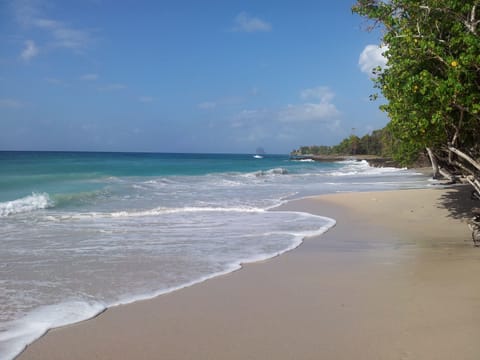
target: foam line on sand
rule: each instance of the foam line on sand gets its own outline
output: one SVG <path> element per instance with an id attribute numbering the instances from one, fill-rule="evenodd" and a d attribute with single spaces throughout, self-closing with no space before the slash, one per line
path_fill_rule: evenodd
<path id="1" fill-rule="evenodd" d="M 27 348 L 19 359 L 303 359 L 438 359 L 478 360 L 480 356 L 480 287 L 477 282 L 480 271 L 480 250 L 472 246 L 468 229 L 464 221 L 470 207 L 474 206 L 467 193 L 461 189 L 406 190 L 369 193 L 346 193 L 309 198 L 291 202 L 283 206 L 283 210 L 304 211 L 337 219 L 337 225 L 321 236 L 308 239 L 298 249 L 268 261 L 246 265 L 242 270 L 178 291 L 149 300 L 109 309 L 98 317 L 81 323 L 53 330 Z"/>

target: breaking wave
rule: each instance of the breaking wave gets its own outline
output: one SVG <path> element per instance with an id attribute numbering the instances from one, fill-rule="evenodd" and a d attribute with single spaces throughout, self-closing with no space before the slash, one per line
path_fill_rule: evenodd
<path id="1" fill-rule="evenodd" d="M 332 171 L 327 175 L 332 176 L 371 176 L 387 174 L 391 175 L 398 174 L 404 174 L 406 169 L 389 167 L 374 167 L 370 166 L 366 160 L 356 161 L 358 160 L 347 160 L 345 161 L 341 161 L 336 163 L 343 165 L 341 168 L 336 171 Z"/>
<path id="2" fill-rule="evenodd" d="M 4 217 L 20 213 L 24 213 L 31 212 L 36 210 L 49 208 L 54 206 L 54 202 L 50 198 L 50 196 L 46 193 L 33 193 L 31 195 L 11 201 L 4 202 L 0 202 L 0 217 Z"/>

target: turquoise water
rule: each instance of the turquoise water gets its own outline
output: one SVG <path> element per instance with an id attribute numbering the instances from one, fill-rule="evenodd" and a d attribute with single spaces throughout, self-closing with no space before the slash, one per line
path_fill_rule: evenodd
<path id="1" fill-rule="evenodd" d="M 0 316 L 0 359 L 10 359 L 50 328 L 79 321 L 94 316 L 108 307 L 150 297 L 184 287 L 239 268 L 241 264 L 269 258 L 294 248 L 307 236 L 321 234 L 334 224 L 333 219 L 297 212 L 268 211 L 288 200 L 308 195 L 352 191 L 364 191 L 422 187 L 428 185 L 425 176 L 404 169 L 372 168 L 366 162 L 356 161 L 325 163 L 294 161 L 283 155 L 267 155 L 259 160 L 250 155 L 208 154 L 81 153 L 61 152 L 0 152 Z"/>
<path id="2" fill-rule="evenodd" d="M 0 201 L 12 200 L 35 192 L 60 193 L 72 193 L 98 190 L 105 184 L 100 181 L 111 177 L 150 177 L 173 176 L 198 176 L 217 173 L 250 173 L 278 167 L 283 167 L 292 172 L 302 171 L 304 167 L 297 163 L 288 161 L 288 156 L 282 155 L 270 155 L 261 160 L 255 159 L 251 155 L 225 154 L 165 154 L 143 153 L 111 153 L 67 152 L 0 152 Z"/>

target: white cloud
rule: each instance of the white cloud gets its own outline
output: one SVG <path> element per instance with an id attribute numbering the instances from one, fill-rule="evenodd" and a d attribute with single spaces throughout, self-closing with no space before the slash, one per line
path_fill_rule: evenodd
<path id="1" fill-rule="evenodd" d="M 16 18 L 20 25 L 27 29 L 40 30 L 44 31 L 48 35 L 46 45 L 41 47 L 64 48 L 79 52 L 85 49 L 92 42 L 91 31 L 83 29 L 77 29 L 66 23 L 45 17 L 43 8 L 44 4 L 40 1 L 30 0 L 18 0 L 13 2 L 14 9 Z"/>
<path id="2" fill-rule="evenodd" d="M 338 123 L 338 119 L 340 112 L 332 102 L 334 94 L 328 87 L 320 86 L 320 87 L 305 89 L 300 92 L 300 98 L 303 100 L 310 100 L 312 101 L 299 104 L 290 104 L 281 109 L 273 110 L 262 109 L 248 110 L 244 110 L 236 115 L 233 119 L 232 124 L 233 127 L 242 127 L 248 124 L 274 122 L 279 123 L 291 123 L 310 122 L 314 121 L 334 124 Z"/>
<path id="3" fill-rule="evenodd" d="M 90 74 L 85 74 L 80 77 L 81 80 L 86 81 L 96 81 L 98 79 L 98 75 L 97 74 L 89 73 Z"/>
<path id="4" fill-rule="evenodd" d="M 36 19 L 31 22 L 34 26 L 44 30 L 49 31 L 53 39 L 51 45 L 55 47 L 67 48 L 78 51 L 85 49 L 91 40 L 89 32 L 85 30 L 80 30 L 72 28 L 65 24 L 65 23 L 49 19 Z"/>
<path id="5" fill-rule="evenodd" d="M 235 129 L 235 141 L 242 143 L 253 143 L 257 144 L 268 138 L 272 137 L 272 134 L 276 133 L 278 127 L 274 120 L 272 111 L 264 109 L 257 109 L 255 110 L 244 110 L 234 116 L 231 123 L 230 122 L 231 127 Z"/>
<path id="6" fill-rule="evenodd" d="M 263 123 L 270 119 L 274 119 L 273 112 L 263 109 L 248 110 L 246 109 L 240 112 L 233 117 L 233 121 L 231 122 L 231 126 L 235 128 L 248 127 L 259 123 Z"/>
<path id="7" fill-rule="evenodd" d="M 312 99 L 318 100 L 321 102 L 329 102 L 333 99 L 334 95 L 333 93 L 328 87 L 324 86 L 320 86 L 314 88 L 306 89 L 302 90 L 300 94 L 301 99 L 305 100 Z"/>
<path id="8" fill-rule="evenodd" d="M 389 49 L 387 46 L 383 46 L 379 47 L 378 45 L 367 45 L 362 52 L 359 57 L 358 63 L 361 71 L 369 75 L 372 75 L 372 69 L 378 66 L 386 67 L 387 60 L 382 54 Z"/>
<path id="9" fill-rule="evenodd" d="M 234 25 L 233 30 L 240 32 L 268 32 L 272 30 L 271 24 L 259 18 L 253 17 L 245 12 L 242 12 L 236 16 L 234 20 Z"/>
<path id="10" fill-rule="evenodd" d="M 311 100 L 311 102 L 295 105 L 289 105 L 278 112 L 278 119 L 282 122 L 294 122 L 317 121 L 328 121 L 333 120 L 339 115 L 339 111 L 332 102 L 335 94 L 327 87 L 321 86 L 318 87 L 301 90 L 300 96 L 302 100 Z"/>
<path id="11" fill-rule="evenodd" d="M 280 111 L 278 115 L 278 119 L 282 122 L 298 122 L 321 121 L 327 121 L 333 117 L 339 116 L 339 112 L 336 108 L 334 104 L 320 102 L 322 103 L 309 103 L 298 105 L 289 105 L 284 109 Z"/>
<path id="12" fill-rule="evenodd" d="M 14 99 L 6 98 L 0 98 L 0 108 L 11 108 L 11 109 L 16 108 L 20 108 L 24 105 L 19 101 Z"/>
<path id="13" fill-rule="evenodd" d="M 340 125 L 341 113 L 337 108 L 333 102 L 335 94 L 326 85 L 302 90 L 299 94 L 300 102 L 274 109 L 256 108 L 258 109 L 245 109 L 231 118 L 230 126 L 235 129 L 235 140 L 241 142 L 259 142 L 267 140 L 274 142 L 280 142 L 289 143 L 296 139 L 310 136 L 314 132 L 318 132 L 320 128 L 326 133 L 336 131 Z"/>
<path id="14" fill-rule="evenodd" d="M 34 41 L 32 40 L 26 40 L 25 43 L 25 47 L 22 51 L 20 56 L 23 60 L 28 61 L 39 54 L 39 50 Z"/>

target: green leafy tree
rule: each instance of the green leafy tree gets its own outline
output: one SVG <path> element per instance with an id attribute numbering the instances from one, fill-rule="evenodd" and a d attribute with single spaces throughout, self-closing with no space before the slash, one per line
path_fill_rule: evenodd
<path id="1" fill-rule="evenodd" d="M 292 155 L 376 155 L 391 158 L 392 150 L 396 143 L 392 141 L 392 136 L 390 131 L 387 127 L 382 129 L 373 131 L 371 134 L 367 134 L 360 138 L 354 135 L 352 135 L 342 140 L 339 144 L 332 146 L 319 145 L 307 146 L 303 146 L 298 149 L 292 151 Z"/>
<path id="2" fill-rule="evenodd" d="M 388 113 L 390 120 L 388 127 L 397 144 L 392 147 L 394 157 L 404 163 L 408 162 L 423 149 L 428 149 L 433 165 L 439 163 L 439 171 L 451 178 L 457 173 L 466 175 L 478 191 L 480 187 L 478 181 L 480 166 L 477 160 L 480 156 L 478 141 L 480 137 L 480 40 L 479 36 L 480 16 L 480 0 L 358 0 L 351 10 L 373 21 L 371 27 L 380 26 L 383 31 L 382 41 L 387 49 L 384 54 L 387 59 L 387 65 L 384 69 L 377 68 L 374 82 L 388 102 L 380 108 Z"/>

